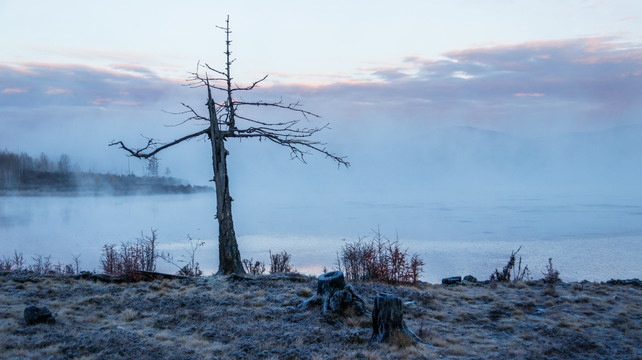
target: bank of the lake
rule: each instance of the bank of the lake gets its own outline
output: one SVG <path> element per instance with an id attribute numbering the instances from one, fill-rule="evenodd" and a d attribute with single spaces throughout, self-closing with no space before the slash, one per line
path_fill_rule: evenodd
<path id="1" fill-rule="evenodd" d="M 312 277 L 261 276 L 244 279 L 225 277 L 207 277 L 191 281 L 169 280 L 128 284 L 108 284 L 70 278 L 36 278 L 6 275 L 0 276 L 0 310 L 3 319 L 0 328 L 0 354 L 7 359 L 225 359 L 544 359 L 637 359 L 642 357 L 642 290 L 639 286 L 587 282 L 558 284 L 552 292 L 542 282 L 489 285 L 442 286 L 423 284 L 419 288 L 368 283 L 353 283 L 371 310 L 375 294 L 385 292 L 401 297 L 405 303 L 404 318 L 409 328 L 431 345 L 398 343 L 371 346 L 372 320 L 368 315 L 325 318 L 317 306 L 303 312 L 295 307 L 316 292 L 316 279 Z M 47 306 L 55 316 L 56 324 L 26 325 L 22 311 L 29 305 Z"/>

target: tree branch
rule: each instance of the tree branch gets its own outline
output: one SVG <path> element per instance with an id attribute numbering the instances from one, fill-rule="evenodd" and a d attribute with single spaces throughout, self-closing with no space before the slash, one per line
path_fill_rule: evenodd
<path id="1" fill-rule="evenodd" d="M 251 128 L 242 133 L 237 133 L 229 137 L 242 138 L 259 138 L 259 140 L 265 138 L 279 145 L 287 147 L 290 149 L 292 158 L 298 159 L 304 163 L 306 163 L 304 156 L 311 153 L 305 149 L 306 148 L 320 153 L 333 160 L 340 166 L 350 167 L 350 163 L 346 159 L 346 157 L 342 157 L 335 154 L 331 153 L 325 149 L 325 143 L 317 141 L 312 141 L 304 139 L 321 130 L 321 128 L 313 129 L 309 129 L 313 131 L 306 135 L 296 135 L 288 134 L 286 135 L 278 134 L 259 128 Z"/>
<path id="2" fill-rule="evenodd" d="M 289 121 L 273 122 L 263 121 L 240 115 L 238 112 L 241 106 L 267 107 L 296 112 L 308 121 L 310 117 L 319 118 L 317 114 L 303 109 L 299 102 L 284 104 L 282 99 L 273 102 L 261 101 L 245 101 L 239 98 L 235 98 L 235 91 L 248 91 L 254 89 L 267 79 L 267 75 L 253 82 L 247 86 L 241 86 L 234 82 L 231 71 L 231 66 L 234 61 L 231 57 L 229 20 L 228 16 L 227 27 L 220 27 L 226 34 L 225 66 L 224 70 L 218 70 L 205 63 L 198 62 L 195 70 L 187 80 L 190 87 L 206 87 L 210 94 L 212 89 L 224 94 L 223 98 L 216 102 L 215 121 L 223 138 L 250 138 L 267 139 L 275 143 L 290 149 L 292 157 L 300 160 L 305 163 L 304 155 L 314 152 L 318 152 L 347 167 L 350 165 L 345 159 L 326 150 L 324 143 L 308 139 L 317 133 L 328 128 L 328 124 L 319 127 L 305 128 L 298 128 L 299 119 Z M 160 151 L 196 136 L 207 134 L 211 131 L 210 118 L 202 117 L 191 107 L 182 103 L 187 110 L 178 114 L 189 114 L 193 115 L 178 125 L 183 124 L 191 120 L 203 121 L 208 124 L 208 128 L 165 144 L 159 144 L 153 139 L 149 139 L 145 147 L 138 149 L 128 148 L 122 141 L 112 142 L 109 146 L 118 145 L 132 156 L 140 158 L 149 158 Z M 214 74 L 215 78 L 210 78 L 208 73 Z M 237 125 L 237 119 L 243 123 Z"/>
<path id="3" fill-rule="evenodd" d="M 154 139 L 150 138 L 146 146 L 142 148 L 137 149 L 133 149 L 128 147 L 121 141 L 112 141 L 108 146 L 114 146 L 118 145 L 122 149 L 123 149 L 131 154 L 129 155 L 139 158 L 147 159 L 153 156 L 159 152 L 167 148 L 182 142 L 201 135 L 205 135 L 209 133 L 209 127 L 198 132 L 190 134 L 160 146 Z M 149 150 L 149 152 L 145 151 Z"/>
<path id="4" fill-rule="evenodd" d="M 261 107 L 259 106 L 274 107 L 294 111 L 299 113 L 303 115 L 307 119 L 308 116 L 317 117 L 315 118 L 320 118 L 320 116 L 314 113 L 298 108 L 302 105 L 298 102 L 286 105 L 282 105 L 280 101 L 278 102 L 265 102 L 263 101 L 253 102 L 235 101 L 234 104 L 239 105 L 247 105 Z"/>

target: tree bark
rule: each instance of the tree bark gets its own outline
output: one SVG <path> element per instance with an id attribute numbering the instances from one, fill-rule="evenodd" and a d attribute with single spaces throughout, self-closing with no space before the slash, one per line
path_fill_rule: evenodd
<path id="1" fill-rule="evenodd" d="M 208 104 L 210 123 L 210 133 L 212 148 L 212 154 L 214 177 L 217 199 L 217 212 L 216 216 L 219 226 L 219 266 L 218 275 L 230 274 L 232 273 L 241 274 L 245 273 L 242 263 L 235 234 L 232 213 L 232 199 L 230 195 L 226 161 L 228 153 L 224 145 L 224 137 L 218 123 L 214 101 L 211 96 L 211 91 L 208 86 Z"/>
<path id="2" fill-rule="evenodd" d="M 356 292 L 350 284 L 346 285 L 344 276 L 341 271 L 333 271 L 318 276 L 317 292 L 313 297 L 305 301 L 298 306 L 301 309 L 305 309 L 311 304 L 321 304 L 322 310 L 322 314 L 326 316 L 330 312 L 341 314 L 349 307 L 353 307 L 356 315 L 362 315 L 366 313 L 365 302 Z"/>
<path id="3" fill-rule="evenodd" d="M 344 289 L 346 284 L 344 276 L 341 271 L 333 271 L 321 275 L 318 277 L 317 290 L 317 296 L 322 299 L 322 313 L 325 314 L 327 313 L 330 305 L 330 300 L 333 295 L 337 292 Z"/>
<path id="4" fill-rule="evenodd" d="M 421 339 L 408 328 L 403 320 L 403 305 L 400 298 L 390 294 L 378 293 L 375 299 L 372 314 L 372 322 L 373 334 L 370 340 L 371 343 L 389 342 L 396 336 L 408 338 L 411 342 L 419 342 L 425 344 L 427 343 Z"/>
<path id="5" fill-rule="evenodd" d="M 209 135 L 212 148 L 212 159 L 217 201 L 217 211 L 216 216 L 219 227 L 219 268 L 217 274 L 245 274 L 235 234 L 232 213 L 232 199 L 230 194 L 226 160 L 228 154 L 224 141 L 228 138 L 267 140 L 290 149 L 291 156 L 304 162 L 304 156 L 311 152 L 318 152 L 347 167 L 350 165 L 345 158 L 334 154 L 325 149 L 325 143 L 309 139 L 317 133 L 328 128 L 328 124 L 321 126 L 298 128 L 299 120 L 287 120 L 279 122 L 269 122 L 236 115 L 238 107 L 266 107 L 296 112 L 306 119 L 319 116 L 311 112 L 301 109 L 299 102 L 286 104 L 281 101 L 271 102 L 260 101 L 244 102 L 237 92 L 250 91 L 267 78 L 266 76 L 248 86 L 240 86 L 234 82 L 231 73 L 231 66 L 234 60 L 231 60 L 229 15 L 225 27 L 220 28 L 226 32 L 226 67 L 224 72 L 206 65 L 198 64 L 192 78 L 188 79 L 194 87 L 206 86 L 208 93 L 207 105 L 210 117 L 201 116 L 190 106 L 183 104 L 188 110 L 184 112 L 193 114 L 188 120 L 203 121 L 210 126 L 167 143 L 160 143 L 150 137 L 145 147 L 136 149 L 127 147 L 122 141 L 112 141 L 109 146 L 119 146 L 132 156 L 143 159 L 150 159 L 163 150 L 188 140 L 204 135 Z M 212 89 L 226 92 L 226 102 L 215 104 L 211 94 Z M 212 71 L 216 74 L 211 83 L 207 71 Z M 237 128 L 236 120 L 240 120 L 246 127 Z M 199 74 L 201 68 L 207 69 L 204 77 Z M 217 109 L 221 115 L 220 120 L 217 115 Z"/>

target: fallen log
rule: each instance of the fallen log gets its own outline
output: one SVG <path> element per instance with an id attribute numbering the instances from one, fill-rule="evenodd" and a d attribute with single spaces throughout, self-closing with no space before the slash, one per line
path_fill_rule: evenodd
<path id="1" fill-rule="evenodd" d="M 179 279 L 188 279 L 188 276 L 180 275 L 169 274 L 156 272 L 139 270 L 133 270 L 129 272 L 129 275 L 137 281 L 145 281 L 162 280 L 166 279 L 170 280 Z"/>

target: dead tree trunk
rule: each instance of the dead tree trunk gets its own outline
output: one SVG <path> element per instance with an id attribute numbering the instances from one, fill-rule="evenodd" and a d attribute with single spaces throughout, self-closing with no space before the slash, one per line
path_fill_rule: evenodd
<path id="1" fill-rule="evenodd" d="M 232 213 L 232 199 L 230 195 L 226 160 L 228 153 L 225 147 L 223 135 L 219 125 L 214 102 L 211 96 L 211 91 L 208 83 L 208 103 L 210 126 L 210 131 L 214 177 L 217 199 L 217 212 L 216 216 L 219 226 L 219 269 L 217 274 L 221 275 L 233 273 L 240 274 L 245 274 L 235 234 Z"/>
<path id="2" fill-rule="evenodd" d="M 400 298 L 390 294 L 378 293 L 375 299 L 372 314 L 372 320 L 373 334 L 370 340 L 371 343 L 389 342 L 392 337 L 400 336 L 409 338 L 411 341 L 426 344 L 424 340 L 421 339 L 408 328 L 403 320 L 403 305 Z"/>
<path id="3" fill-rule="evenodd" d="M 351 284 L 346 285 L 344 276 L 341 271 L 332 271 L 318 276 L 317 292 L 313 297 L 305 301 L 298 306 L 301 309 L 305 309 L 312 304 L 320 304 L 322 309 L 322 314 L 326 316 L 330 312 L 338 314 L 342 314 L 347 308 L 352 307 L 357 315 L 362 315 L 366 313 L 365 302 L 362 297 L 357 294 Z"/>
<path id="4" fill-rule="evenodd" d="M 247 86 L 240 86 L 235 83 L 231 74 L 231 65 L 235 60 L 231 58 L 229 16 L 224 27 L 219 27 L 226 32 L 226 66 L 224 72 L 206 65 L 198 64 L 197 69 L 189 80 L 192 87 L 207 87 L 208 93 L 207 105 L 210 117 L 200 115 L 188 105 L 183 104 L 187 109 L 184 113 L 193 114 L 187 121 L 203 121 L 206 127 L 167 143 L 161 143 L 150 137 L 145 147 L 136 149 L 128 147 L 121 141 L 112 141 L 109 146 L 118 146 L 126 151 L 132 156 L 143 159 L 150 159 L 161 151 L 191 139 L 207 135 L 211 139 L 214 177 L 217 199 L 217 217 L 219 228 L 219 267 L 218 274 L 245 274 L 242 263 L 235 234 L 232 216 L 232 199 L 230 194 L 226 160 L 228 153 L 224 142 L 228 138 L 268 140 L 289 149 L 291 156 L 304 162 L 304 156 L 312 152 L 320 153 L 343 165 L 350 167 L 345 158 L 334 154 L 325 149 L 325 143 L 310 139 L 317 133 L 327 128 L 329 125 L 298 128 L 299 120 L 266 121 L 237 114 L 237 110 L 243 107 L 262 107 L 296 112 L 305 119 L 319 116 L 301 108 L 299 102 L 293 103 L 254 101 L 243 101 L 239 93 L 252 90 L 265 80 L 267 76 Z M 217 103 L 212 100 L 211 89 L 224 92 L 227 100 Z M 205 78 L 199 74 L 200 69 L 206 69 Z M 213 72 L 215 77 L 208 77 L 207 71 Z"/>

